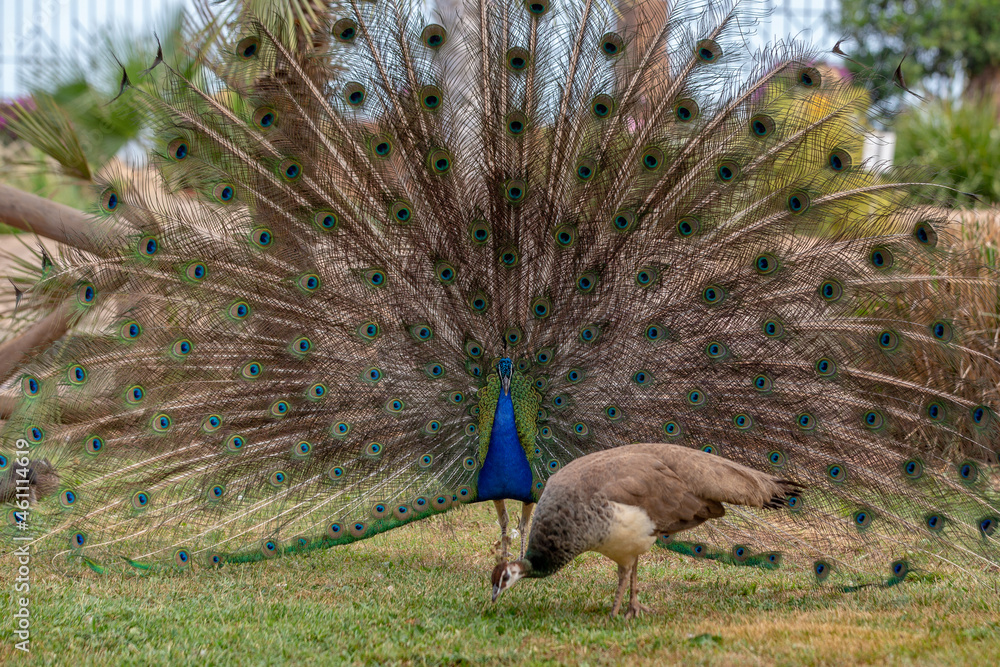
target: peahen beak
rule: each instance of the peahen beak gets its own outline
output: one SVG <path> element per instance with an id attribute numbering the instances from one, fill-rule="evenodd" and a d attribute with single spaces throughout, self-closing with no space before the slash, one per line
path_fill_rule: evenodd
<path id="1" fill-rule="evenodd" d="M 501 594 L 502 590 L 499 585 L 494 585 L 492 593 L 492 602 L 496 603 L 495 602 Z"/>

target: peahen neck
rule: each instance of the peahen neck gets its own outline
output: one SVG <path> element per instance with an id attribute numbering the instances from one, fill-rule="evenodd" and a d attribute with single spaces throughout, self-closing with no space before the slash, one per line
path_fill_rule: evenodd
<path id="1" fill-rule="evenodd" d="M 534 502 L 532 494 L 532 473 L 524 450 L 518 436 L 513 403 L 511 394 L 501 391 L 496 408 L 487 453 L 478 477 L 478 492 L 477 499 L 481 501 L 508 499 L 526 502 Z"/>

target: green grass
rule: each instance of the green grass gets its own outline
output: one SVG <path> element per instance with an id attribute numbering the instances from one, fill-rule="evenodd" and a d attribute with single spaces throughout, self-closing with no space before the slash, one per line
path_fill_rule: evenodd
<path id="1" fill-rule="evenodd" d="M 889 589 L 866 589 L 850 595 L 813 584 L 805 572 L 769 572 L 690 560 L 658 548 L 644 558 L 640 570 L 641 600 L 658 611 L 630 623 L 607 618 L 616 580 L 614 564 L 595 554 L 587 554 L 550 579 L 520 582 L 493 605 L 489 598 L 490 548 L 497 535 L 491 505 L 480 503 L 349 546 L 290 558 L 191 573 L 157 572 L 142 576 L 84 574 L 70 579 L 34 564 L 31 589 L 32 659 L 36 663 L 223 665 L 280 664 L 637 664 L 800 665 L 823 664 L 993 664 L 1000 653 L 1000 578 L 974 583 L 959 575 L 927 575 Z M 0 662 L 18 664 L 24 660 L 5 631 Z M 10 582 L 3 590 L 2 609 L 12 610 Z"/>

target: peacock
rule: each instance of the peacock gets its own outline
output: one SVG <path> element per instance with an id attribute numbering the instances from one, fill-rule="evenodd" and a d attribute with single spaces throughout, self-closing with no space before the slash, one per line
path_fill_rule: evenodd
<path id="1" fill-rule="evenodd" d="M 61 252 L 23 252 L 6 314 L 11 334 L 0 348 L 4 554 L 27 545 L 39 560 L 76 571 L 210 568 L 347 544 L 472 502 L 495 501 L 501 528 L 498 559 L 511 557 L 505 501 L 522 502 L 521 534 L 549 479 L 576 458 L 633 443 L 663 443 L 705 452 L 785 481 L 779 511 L 737 506 L 683 535 L 661 534 L 663 549 L 738 566 L 802 568 L 818 581 L 901 581 L 909 572 L 947 565 L 980 574 L 999 564 L 997 274 L 961 245 L 965 231 L 954 212 L 966 195 L 933 184 L 933 174 L 863 159 L 871 106 L 867 91 L 792 42 L 749 53 L 743 37 L 756 15 L 741 3 L 680 1 L 630 4 L 625 12 L 604 0 L 468 0 L 459 17 L 430 23 L 412 0 L 314 2 L 310 19 L 246 13 L 238 23 L 195 33 L 189 46 L 203 67 L 184 70 L 158 52 L 138 85 L 123 73 L 120 95 L 145 110 L 151 130 L 148 168 L 109 167 L 97 175 L 88 214 L 4 189 L 4 220 L 61 243 Z"/>
<path id="2" fill-rule="evenodd" d="M 801 494 L 803 489 L 797 484 L 696 449 L 672 444 L 639 443 L 596 452 L 574 460 L 550 479 L 535 516 L 527 553 L 517 561 L 498 563 L 492 573 L 493 601 L 522 578 L 542 578 L 553 575 L 583 551 L 598 551 L 618 564 L 618 586 L 610 616 L 618 615 L 626 587 L 630 587 L 630 600 L 625 616 L 626 621 L 650 609 L 638 602 L 638 556 L 652 549 L 658 533 L 668 537 L 727 514 L 723 503 L 770 509 L 787 507 L 787 497 Z M 776 563 L 779 555 L 772 552 L 758 562 Z"/>

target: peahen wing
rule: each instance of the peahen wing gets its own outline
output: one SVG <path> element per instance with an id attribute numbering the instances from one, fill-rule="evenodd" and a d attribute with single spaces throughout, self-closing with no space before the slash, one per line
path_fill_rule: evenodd
<path id="1" fill-rule="evenodd" d="M 119 554 L 138 564 L 247 559 L 357 540 L 476 497 L 479 433 L 476 393 L 497 357 L 510 355 L 542 396 L 533 464 L 539 481 L 580 454 L 634 441 L 677 440 L 804 483 L 809 491 L 778 517 L 735 510 L 678 550 L 756 564 L 774 551 L 809 562 L 820 578 L 863 562 L 890 562 L 904 571 L 927 555 L 975 569 L 997 560 L 996 438 L 994 346 L 975 303 L 996 304 L 996 277 L 950 249 L 949 197 L 910 174 L 861 161 L 867 94 L 792 45 L 742 58 L 736 11 L 718 6 L 639 6 L 634 27 L 616 32 L 617 14 L 603 2 L 513 4 L 481 1 L 452 32 L 423 22 L 408 3 L 347 3 L 316 33 L 334 37 L 293 51 L 279 26 L 250 20 L 200 82 L 166 71 L 159 95 L 140 94 L 157 122 L 156 184 L 113 173 L 99 194 L 102 231 L 41 275 L 28 301 L 38 315 L 63 307 L 80 317 L 73 334 L 36 356 L 8 384 L 22 394 L 4 429 L 4 446 L 14 455 L 20 437 L 33 460 L 48 459 L 59 475 L 59 491 L 30 510 L 33 524 L 53 551 L 102 563 Z"/>

